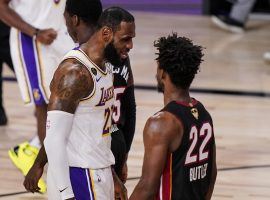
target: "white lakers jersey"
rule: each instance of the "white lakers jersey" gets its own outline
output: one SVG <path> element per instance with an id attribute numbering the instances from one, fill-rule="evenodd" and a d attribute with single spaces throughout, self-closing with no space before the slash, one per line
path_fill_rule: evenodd
<path id="1" fill-rule="evenodd" d="M 59 31 L 60 28 L 65 27 L 65 23 L 63 15 L 65 7 L 66 1 L 67 0 L 11 0 L 9 5 L 12 8 L 22 17 L 22 19 L 36 28 L 42 29 L 51 28 L 56 29 L 54 30 Z"/>
<path id="2" fill-rule="evenodd" d="M 86 98 L 81 100 L 75 112 L 73 124 L 67 147 L 67 150 L 70 166 L 77 167 L 95 169 L 105 168 L 114 164 L 114 157 L 111 151 L 111 129 L 114 95 L 113 80 L 112 65 L 108 63 L 106 65 L 106 71 L 102 71 L 98 66 L 97 67 L 81 49 L 70 51 L 63 59 L 74 58 L 87 67 L 92 76 L 94 84 L 94 88 L 91 94 Z"/>

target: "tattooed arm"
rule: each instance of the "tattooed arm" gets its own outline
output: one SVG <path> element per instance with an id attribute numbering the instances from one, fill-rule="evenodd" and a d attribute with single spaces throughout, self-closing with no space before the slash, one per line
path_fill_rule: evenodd
<path id="1" fill-rule="evenodd" d="M 80 100 L 81 99 L 89 95 L 93 89 L 93 81 L 91 76 L 88 70 L 83 66 L 75 60 L 69 59 L 60 64 L 54 75 L 54 77 L 51 83 L 51 94 L 48 109 L 48 116 L 53 111 L 62 112 L 70 115 L 74 114 Z M 34 164 L 25 178 L 24 185 L 27 190 L 32 192 L 36 192 L 39 190 L 38 185 L 38 181 L 42 174 L 44 165 L 46 164 L 47 160 L 46 153 L 43 145 L 40 151 Z M 54 141 L 52 145 L 60 145 L 56 142 L 64 142 L 66 135 L 60 135 L 61 131 L 59 132 L 53 132 Z M 58 160 L 62 160 L 62 159 L 67 157 L 67 155 L 59 155 L 59 146 L 56 146 L 57 150 L 58 151 L 54 151 L 55 147 L 51 145 L 51 141 L 49 144 L 50 148 L 46 150 L 52 150 L 54 154 L 58 152 Z M 54 121 L 55 124 L 61 124 L 62 127 L 66 127 L 63 124 L 63 117 L 60 122 Z M 59 140 L 55 141 L 57 137 Z M 66 154 L 65 150 L 63 153 Z M 50 157 L 49 160 L 50 163 Z"/>
<path id="2" fill-rule="evenodd" d="M 60 66 L 55 73 L 51 87 L 51 94 L 48 107 L 46 137 L 44 141 L 45 150 L 48 158 L 49 168 L 48 170 L 52 177 L 56 186 L 60 193 L 62 199 L 67 199 L 74 198 L 74 194 L 72 188 L 70 179 L 68 157 L 66 148 L 72 127 L 74 114 L 81 99 L 88 96 L 93 89 L 93 81 L 89 71 L 75 60 L 65 60 Z"/>
<path id="3" fill-rule="evenodd" d="M 89 71 L 81 64 L 77 61 L 73 59 L 68 59 L 59 66 L 55 73 L 50 87 L 51 89 L 51 94 L 48 107 L 48 111 L 53 110 L 57 110 L 64 111 L 69 113 L 74 114 L 75 111 L 81 99 L 88 96 L 92 92 L 93 88 L 93 81 Z"/>

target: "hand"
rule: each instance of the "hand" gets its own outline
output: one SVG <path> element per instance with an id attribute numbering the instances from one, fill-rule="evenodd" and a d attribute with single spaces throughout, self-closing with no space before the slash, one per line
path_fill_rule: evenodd
<path id="1" fill-rule="evenodd" d="M 29 171 L 26 176 L 23 184 L 26 190 L 32 192 L 32 193 L 37 192 L 39 192 L 40 188 L 38 186 L 38 182 L 41 177 L 43 173 L 43 167 L 40 167 L 34 164 Z"/>
<path id="2" fill-rule="evenodd" d="M 116 177 L 118 176 L 114 177 L 114 182 L 115 196 L 115 200 L 126 200 L 128 199 L 127 194 L 127 190 L 124 185 L 118 177 Z"/>
<path id="3" fill-rule="evenodd" d="M 57 36 L 57 32 L 53 29 L 42 29 L 44 30 L 39 30 L 36 36 L 37 41 L 38 41 L 43 44 L 48 45 L 49 45 L 55 40 Z"/>
<path id="4" fill-rule="evenodd" d="M 125 184 L 127 179 L 128 173 L 128 169 L 127 162 L 125 162 L 123 166 L 121 174 L 119 178 L 120 178 L 120 179 L 123 183 L 124 184 Z"/>

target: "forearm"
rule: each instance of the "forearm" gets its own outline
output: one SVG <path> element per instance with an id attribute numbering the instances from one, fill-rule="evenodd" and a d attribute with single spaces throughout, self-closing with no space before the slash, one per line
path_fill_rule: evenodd
<path id="1" fill-rule="evenodd" d="M 124 99 L 125 104 L 126 116 L 127 117 L 126 120 L 123 130 L 124 132 L 124 136 L 127 148 L 127 153 L 128 153 L 131 147 L 132 142 L 134 137 L 136 121 L 136 107 L 134 91 L 134 85 L 130 86 L 126 89 Z"/>
<path id="2" fill-rule="evenodd" d="M 62 199 L 66 199 L 70 198 L 74 196 L 71 185 L 70 177 L 69 172 L 69 166 L 67 153 L 66 148 L 68 138 L 71 130 L 73 119 L 73 114 L 61 111 L 49 111 L 48 113 L 47 122 L 48 126 L 45 139 L 44 144 L 48 159 L 50 171 L 53 177 L 57 188 L 61 193 Z"/>
<path id="3" fill-rule="evenodd" d="M 149 187 L 148 185 L 141 180 L 140 180 L 136 187 L 135 188 L 129 199 L 130 200 L 139 200 L 137 199 L 144 200 L 153 200 L 156 194 L 156 193 L 152 188 L 154 187 Z"/>
<path id="4" fill-rule="evenodd" d="M 43 168 L 46 164 L 48 162 L 47 157 L 47 156 L 44 145 L 42 145 L 42 147 L 40 149 L 36 159 L 34 165 L 36 165 Z"/>
<path id="5" fill-rule="evenodd" d="M 36 28 L 32 26 L 26 22 L 13 10 L 6 4 L 2 2 L 1 1 L 0 8 L 0 19 L 8 25 L 16 28 L 22 32 L 32 37 L 33 36 L 34 36 L 36 32 Z"/>

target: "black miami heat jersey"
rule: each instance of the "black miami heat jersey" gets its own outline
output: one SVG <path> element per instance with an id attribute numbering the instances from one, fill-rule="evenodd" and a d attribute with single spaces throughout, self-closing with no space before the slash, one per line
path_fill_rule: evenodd
<path id="1" fill-rule="evenodd" d="M 125 138 L 126 146 L 126 151 L 128 152 L 130 148 L 133 138 L 135 130 L 136 116 L 136 108 L 134 90 L 134 85 L 133 76 L 130 64 L 129 57 L 123 64 L 117 67 L 113 66 L 114 82 L 114 92 L 115 96 L 114 111 L 112 116 L 114 125 L 113 124 L 112 132 L 116 132 L 119 128 L 123 133 Z"/>
<path id="2" fill-rule="evenodd" d="M 184 131 L 181 143 L 177 150 L 168 155 L 167 162 L 161 178 L 160 189 L 159 193 L 157 195 L 157 199 L 164 200 L 204 200 L 209 187 L 212 172 L 213 156 L 213 147 L 215 143 L 212 119 L 209 113 L 199 101 L 192 99 L 192 102 L 188 104 L 181 102 L 173 101 L 166 105 L 162 111 L 166 111 L 171 113 L 179 119 L 183 125 Z"/>

